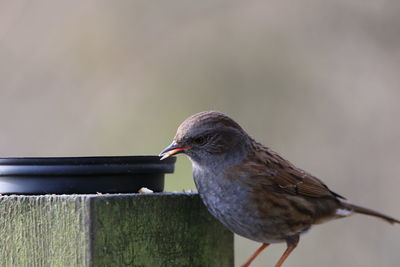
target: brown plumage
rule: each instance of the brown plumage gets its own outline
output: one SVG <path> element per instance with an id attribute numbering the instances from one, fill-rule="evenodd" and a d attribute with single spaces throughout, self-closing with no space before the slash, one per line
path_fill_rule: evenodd
<path id="1" fill-rule="evenodd" d="M 164 158 L 179 153 L 187 153 L 193 164 L 193 173 L 196 186 L 205 205 L 214 216 L 233 232 L 263 244 L 243 266 L 248 266 L 260 252 L 271 243 L 284 242 L 289 246 L 275 266 L 279 267 L 298 244 L 300 234 L 308 230 L 312 225 L 338 218 L 346 217 L 354 213 L 358 213 L 378 217 L 390 223 L 400 223 L 400 221 L 378 212 L 349 203 L 343 197 L 329 189 L 321 180 L 295 166 L 267 147 L 255 141 L 234 120 L 219 112 L 212 111 L 195 114 L 181 124 L 174 139 L 173 143 L 160 154 Z"/>

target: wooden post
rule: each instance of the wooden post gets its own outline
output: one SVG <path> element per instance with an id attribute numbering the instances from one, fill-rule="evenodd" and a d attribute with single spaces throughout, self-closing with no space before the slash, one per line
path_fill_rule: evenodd
<path id="1" fill-rule="evenodd" d="M 173 193 L 153 194 L 56 195 L 30 196 L 0 196 L 0 258 L 1 266 L 83 266 L 87 267 L 108 266 L 233 266 L 233 235 L 210 215 L 201 202 L 197 194 Z"/>

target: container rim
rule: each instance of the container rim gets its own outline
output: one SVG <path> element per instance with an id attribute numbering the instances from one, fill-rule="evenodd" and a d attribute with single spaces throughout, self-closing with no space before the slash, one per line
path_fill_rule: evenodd
<path id="1" fill-rule="evenodd" d="M 77 165 L 116 164 L 149 164 L 149 163 L 165 165 L 177 162 L 176 161 L 176 157 L 173 157 L 160 161 L 160 156 L 150 155 L 138 156 L 90 156 L 68 157 L 0 157 L 0 166 L 9 165 Z"/>

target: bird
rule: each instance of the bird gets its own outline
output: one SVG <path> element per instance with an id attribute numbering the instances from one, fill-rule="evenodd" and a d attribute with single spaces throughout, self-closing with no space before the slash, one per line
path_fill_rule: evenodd
<path id="1" fill-rule="evenodd" d="M 333 191 L 321 180 L 309 173 L 297 167 L 268 147 L 256 141 L 235 121 L 223 113 L 216 111 L 205 111 L 193 115 L 186 119 L 178 128 L 172 143 L 159 154 L 161 160 L 182 153 L 186 154 L 191 161 L 194 181 L 201 199 L 210 213 L 232 232 L 262 244 L 242 266 L 247 267 L 268 245 L 285 241 L 288 246 L 274 267 L 280 267 L 299 243 L 300 235 L 304 234 L 314 225 L 341 218 L 347 217 L 355 213 L 378 217 L 392 224 L 400 224 L 399 220 L 374 210 L 350 203 L 344 197 Z"/>

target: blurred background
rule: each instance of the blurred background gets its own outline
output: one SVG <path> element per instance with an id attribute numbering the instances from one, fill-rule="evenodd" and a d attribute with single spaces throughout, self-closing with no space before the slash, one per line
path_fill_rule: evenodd
<path id="1" fill-rule="evenodd" d="M 376 209 L 399 218 L 400 154 L 400 1 L 343 1 L 304 0 L 300 1 L 178 1 L 28 1 L 0 1 L 0 156 L 156 155 L 170 142 L 179 124 L 191 114 L 205 110 L 219 110 L 233 117 L 255 138 L 277 151 L 297 165 L 321 178 L 334 190 L 356 203 Z M 373 218 L 355 216 L 318 226 L 303 236 L 299 246 L 284 266 L 399 266 L 400 228 Z M 183 156 L 179 156 L 175 174 L 167 176 L 167 191 L 177 191 L 195 188 L 192 179 L 190 162 Z M 255 262 L 253 266 L 273 266 L 285 249 L 285 243 L 269 247 Z M 245 261 L 260 244 L 237 237 L 235 246 L 237 266 Z"/>

